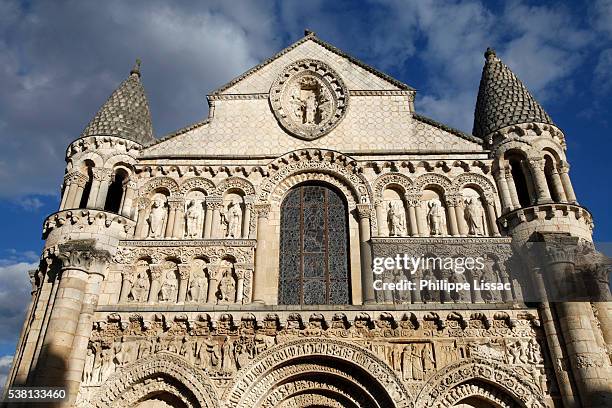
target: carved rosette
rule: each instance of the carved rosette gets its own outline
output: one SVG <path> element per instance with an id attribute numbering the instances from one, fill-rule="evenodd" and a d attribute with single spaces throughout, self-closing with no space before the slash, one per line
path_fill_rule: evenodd
<path id="1" fill-rule="evenodd" d="M 328 65 L 320 61 L 309 59 L 304 59 L 293 63 L 286 68 L 273 84 L 270 90 L 270 103 L 274 114 L 283 128 L 293 135 L 306 140 L 312 140 L 322 136 L 334 129 L 345 115 L 348 105 L 348 90 L 339 75 Z"/>

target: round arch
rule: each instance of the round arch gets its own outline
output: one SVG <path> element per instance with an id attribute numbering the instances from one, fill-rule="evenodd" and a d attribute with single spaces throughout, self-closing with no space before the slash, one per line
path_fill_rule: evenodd
<path id="1" fill-rule="evenodd" d="M 455 192 L 453 189 L 453 185 L 450 179 L 443 175 L 435 173 L 426 173 L 416 178 L 414 184 L 414 188 L 417 193 L 421 193 L 427 186 L 433 185 L 437 186 L 442 190 L 445 195 L 451 194 Z"/>
<path id="2" fill-rule="evenodd" d="M 399 186 L 403 194 L 407 194 L 412 190 L 413 182 L 409 177 L 403 174 L 399 173 L 387 173 L 380 176 L 375 180 L 374 185 L 374 203 L 377 204 L 383 200 L 383 194 L 385 189 L 389 186 Z"/>
<path id="3" fill-rule="evenodd" d="M 218 195 L 222 196 L 227 190 L 232 189 L 237 189 L 243 191 L 245 195 L 255 195 L 255 189 L 251 183 L 247 180 L 239 177 L 228 177 L 219 183 L 216 190 Z"/>
<path id="4" fill-rule="evenodd" d="M 455 397 L 459 403 L 458 387 L 468 383 L 478 382 L 494 388 L 496 394 L 503 395 L 514 403 L 513 407 L 516 406 L 524 408 L 545 408 L 544 399 L 538 387 L 513 371 L 509 367 L 491 360 L 471 359 L 460 361 L 447 366 L 429 379 L 417 397 L 415 408 L 427 408 L 432 407 L 439 408 L 448 407 L 447 399 Z"/>
<path id="5" fill-rule="evenodd" d="M 146 183 L 142 189 L 142 196 L 147 197 L 154 191 L 159 188 L 166 188 L 169 192 L 171 197 L 175 197 L 180 196 L 180 192 L 179 187 L 175 180 L 170 177 L 157 177 L 150 180 Z"/>
<path id="6" fill-rule="evenodd" d="M 130 406 L 153 394 L 163 392 L 168 393 L 182 400 L 188 407 L 209 408 L 220 408 L 217 395 L 211 382 L 205 374 L 183 358 L 172 353 L 166 352 L 160 352 L 130 364 L 120 369 L 107 380 L 94 397 L 92 404 L 96 408 L 119 407 Z"/>
<path id="7" fill-rule="evenodd" d="M 204 191 L 208 195 L 212 194 L 215 190 L 215 186 L 213 182 L 203 177 L 193 177 L 188 179 L 181 183 L 180 188 L 180 192 L 184 195 L 193 190 L 200 190 Z"/>
<path id="8" fill-rule="evenodd" d="M 359 400 L 363 398 L 370 402 L 372 398 L 382 407 L 397 408 L 411 406 L 412 401 L 407 390 L 391 369 L 373 353 L 356 345 L 337 340 L 318 338 L 305 338 L 291 341 L 270 349 L 260 355 L 241 371 L 229 386 L 224 397 L 228 405 L 237 408 L 260 408 L 275 387 L 291 378 L 308 380 L 328 375 L 339 380 L 343 379 L 354 386 L 355 395 L 349 394 Z M 321 364 L 326 360 L 331 364 Z"/>

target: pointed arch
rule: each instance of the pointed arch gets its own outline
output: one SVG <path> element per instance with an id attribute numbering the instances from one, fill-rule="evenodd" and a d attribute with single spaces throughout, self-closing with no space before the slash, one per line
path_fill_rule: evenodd
<path id="1" fill-rule="evenodd" d="M 92 405 L 97 408 L 118 407 L 129 406 L 155 393 L 162 392 L 169 393 L 184 401 L 188 407 L 209 408 L 219 408 L 219 399 L 211 382 L 204 372 L 195 367 L 185 359 L 175 354 L 167 352 L 160 352 L 145 358 L 141 359 L 122 368 L 112 375 L 93 398 Z"/>

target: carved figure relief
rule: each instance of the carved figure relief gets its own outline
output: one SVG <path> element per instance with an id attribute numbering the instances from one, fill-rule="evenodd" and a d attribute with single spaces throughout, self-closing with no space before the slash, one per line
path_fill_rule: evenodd
<path id="1" fill-rule="evenodd" d="M 225 238 L 241 238 L 242 213 L 241 204 L 239 200 L 235 199 L 230 202 L 228 209 L 221 212 L 221 221 L 225 229 Z"/>
<path id="2" fill-rule="evenodd" d="M 188 301 L 201 303 L 206 302 L 208 289 L 208 280 L 206 275 L 203 269 L 195 267 L 191 276 L 187 297 Z"/>
<path id="3" fill-rule="evenodd" d="M 218 300 L 219 303 L 232 303 L 236 301 L 236 283 L 231 268 L 227 268 L 223 270 L 220 282 L 219 281 Z"/>
<path id="4" fill-rule="evenodd" d="M 160 301 L 166 302 L 171 301 L 176 301 L 177 297 L 178 287 L 178 280 L 175 271 L 171 270 L 165 272 L 164 279 L 161 288 L 161 296 Z"/>
<path id="5" fill-rule="evenodd" d="M 146 269 L 141 268 L 138 272 L 137 278 L 134 283 L 128 296 L 128 301 L 141 302 L 146 302 L 148 297 L 150 287 L 150 283 L 148 274 Z"/>
<path id="6" fill-rule="evenodd" d="M 470 198 L 465 201 L 465 219 L 467 223 L 468 227 L 468 233 L 471 235 L 484 235 L 483 211 L 482 207 L 476 198 Z"/>
<path id="7" fill-rule="evenodd" d="M 427 203 L 428 210 L 427 217 L 430 235 L 442 235 L 445 221 L 445 211 L 438 200 L 432 200 Z"/>
<path id="8" fill-rule="evenodd" d="M 277 119 L 284 128 L 295 136 L 309 140 L 317 138 L 329 132 L 339 123 L 346 111 L 348 93 L 346 87 L 338 75 L 326 64 L 320 61 L 312 60 L 302 60 L 289 65 L 273 84 L 270 90 L 270 102 L 274 113 Z"/>

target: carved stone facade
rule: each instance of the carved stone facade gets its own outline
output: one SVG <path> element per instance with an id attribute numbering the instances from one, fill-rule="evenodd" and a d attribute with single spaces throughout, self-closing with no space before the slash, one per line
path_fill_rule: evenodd
<path id="1" fill-rule="evenodd" d="M 577 282 L 579 276 L 592 277 L 590 291 L 607 300 L 607 260 L 591 247 L 592 215 L 577 203 L 568 174 L 563 133 L 550 123 L 516 123 L 476 138 L 414 113 L 415 90 L 365 65 L 311 34 L 209 95 L 210 118 L 157 140 L 150 133 L 150 117 L 132 137 L 124 130 L 98 135 L 91 130 L 69 146 L 61 207 L 44 222 L 45 245 L 39 269 L 31 274 L 32 302 L 9 377 L 9 385 L 66 386 L 70 397 L 58 406 L 95 407 L 282 407 L 415 407 L 605 407 L 609 399 L 611 333 L 609 303 L 600 301 L 554 302 L 545 295 L 569 295 L 556 281 Z M 483 267 L 457 274 L 434 268 L 373 270 L 377 260 L 401 254 L 449 258 L 482 257 Z M 432 279 L 460 285 L 469 281 L 498 282 L 511 288 L 448 292 L 442 289 L 375 289 L 378 278 L 388 283 Z M 133 107 L 120 87 L 96 117 L 146 115 L 140 96 Z M 138 66 L 122 86 L 141 87 Z"/>

